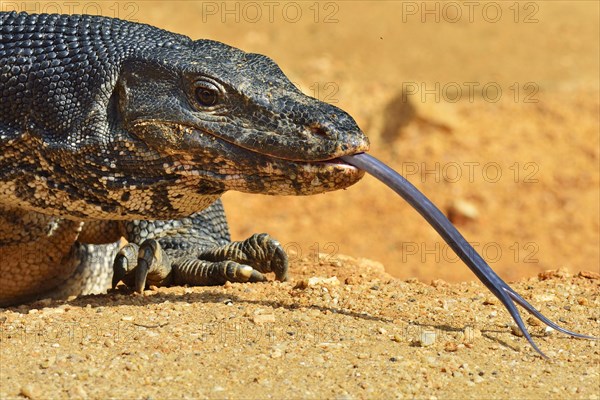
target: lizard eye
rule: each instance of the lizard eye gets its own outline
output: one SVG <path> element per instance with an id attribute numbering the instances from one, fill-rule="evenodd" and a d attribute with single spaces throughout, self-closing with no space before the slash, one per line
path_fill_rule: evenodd
<path id="1" fill-rule="evenodd" d="M 212 107 L 218 103 L 219 97 L 220 92 L 218 87 L 213 84 L 205 81 L 196 82 L 195 94 L 196 100 L 200 106 L 205 107 Z"/>

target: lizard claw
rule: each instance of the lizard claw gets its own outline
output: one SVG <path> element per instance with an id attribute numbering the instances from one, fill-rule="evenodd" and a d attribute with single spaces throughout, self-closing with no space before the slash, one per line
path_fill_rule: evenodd
<path id="1" fill-rule="evenodd" d="M 129 272 L 134 270 L 137 265 L 137 258 L 139 247 L 137 244 L 132 243 L 128 243 L 120 249 L 115 257 L 113 265 L 112 289 L 116 288 L 117 284 L 125 279 Z"/>
<path id="2" fill-rule="evenodd" d="M 203 252 L 199 256 L 200 259 L 212 261 L 222 261 L 229 260 L 250 266 L 260 273 L 275 273 L 276 279 L 280 281 L 287 280 L 289 264 L 287 255 L 279 242 L 275 240 L 268 234 L 263 233 L 261 234 L 255 234 L 243 241 L 233 242 L 221 247 Z"/>

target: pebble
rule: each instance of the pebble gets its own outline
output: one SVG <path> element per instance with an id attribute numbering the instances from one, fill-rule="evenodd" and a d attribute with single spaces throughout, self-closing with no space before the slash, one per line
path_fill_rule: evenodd
<path id="1" fill-rule="evenodd" d="M 458 345 L 454 342 L 447 342 L 444 347 L 444 350 L 447 352 L 456 352 L 458 349 Z"/>
<path id="2" fill-rule="evenodd" d="M 435 279 L 431 281 L 431 286 L 436 288 L 440 287 L 444 287 L 449 285 L 447 282 L 441 279 Z"/>
<path id="3" fill-rule="evenodd" d="M 477 219 L 479 215 L 478 209 L 475 204 L 466 200 L 462 199 L 456 199 L 450 206 L 447 211 L 448 219 L 452 222 L 456 224 L 462 224 L 468 221 Z"/>
<path id="4" fill-rule="evenodd" d="M 513 335 L 520 337 L 522 337 L 524 336 L 522 331 L 521 330 L 517 325 L 511 324 L 510 328 Z"/>
<path id="5" fill-rule="evenodd" d="M 436 340 L 436 336 L 437 336 L 435 331 L 430 331 L 426 330 L 422 332 L 421 333 L 419 339 L 419 345 L 422 347 L 426 347 L 430 346 L 434 344 Z"/>
<path id="6" fill-rule="evenodd" d="M 42 390 L 38 387 L 32 384 L 27 384 L 23 386 L 22 386 L 20 390 L 20 394 L 25 397 L 34 400 L 43 398 L 42 395 Z"/>
<path id="7" fill-rule="evenodd" d="M 255 324 L 274 323 L 275 321 L 275 315 L 273 314 L 255 314 L 253 317 L 253 321 Z"/>
<path id="8" fill-rule="evenodd" d="M 335 397 L 338 400 L 352 400 L 353 398 L 349 393 L 345 392 L 344 392 Z"/>
<path id="9" fill-rule="evenodd" d="M 337 286 L 341 285 L 339 279 L 335 276 L 329 278 L 317 277 L 312 277 L 307 280 L 307 286 L 328 285 L 333 286 Z"/>
<path id="10" fill-rule="evenodd" d="M 346 278 L 344 282 L 347 285 L 355 285 L 359 283 L 359 280 L 355 277 L 351 276 L 347 278 Z"/>
<path id="11" fill-rule="evenodd" d="M 533 296 L 534 300 L 538 302 L 542 302 L 544 303 L 552 301 L 554 301 L 556 297 L 554 294 L 546 293 L 544 294 L 538 294 Z"/>
<path id="12" fill-rule="evenodd" d="M 584 306 L 589 304 L 589 302 L 587 298 L 583 297 L 578 297 L 577 299 L 577 303 L 580 305 L 584 305 Z"/>
<path id="13" fill-rule="evenodd" d="M 593 279 L 597 280 L 600 279 L 600 274 L 596 272 L 588 271 L 582 271 L 580 272 L 579 272 L 578 276 L 583 277 L 589 279 Z"/>
<path id="14" fill-rule="evenodd" d="M 45 315 L 58 314 L 66 313 L 64 308 L 50 308 L 46 307 L 42 309 L 41 313 Z"/>
<path id="15" fill-rule="evenodd" d="M 78 385 L 74 387 L 69 391 L 70 397 L 69 395 L 70 398 L 81 399 L 86 399 L 89 397 L 82 385 Z"/>
<path id="16" fill-rule="evenodd" d="M 280 349 L 275 349 L 271 351 L 270 356 L 272 358 L 278 358 L 282 357 L 283 353 Z"/>
<path id="17" fill-rule="evenodd" d="M 50 367 L 55 364 L 55 360 L 56 361 L 54 357 L 50 358 L 47 358 L 43 360 L 40 364 L 40 368 L 45 369 L 49 368 Z"/>

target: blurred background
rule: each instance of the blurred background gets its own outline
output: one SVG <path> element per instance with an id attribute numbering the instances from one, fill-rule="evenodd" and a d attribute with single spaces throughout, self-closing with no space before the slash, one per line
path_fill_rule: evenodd
<path id="1" fill-rule="evenodd" d="M 350 113 L 371 139 L 371 153 L 404 174 L 454 221 L 458 228 L 502 277 L 512 280 L 556 268 L 598 271 L 600 267 L 599 184 L 599 59 L 599 3 L 586 1 L 519 2 L 363 1 L 226 2 L 218 1 L 116 1 L 1 2 L 2 10 L 100 14 L 146 23 L 196 38 L 208 38 L 271 57 L 303 92 L 338 106 Z M 286 246 L 292 258 L 341 253 L 381 261 L 389 273 L 401 278 L 473 280 L 473 275 L 417 213 L 383 185 L 368 176 L 348 190 L 310 197 L 271 197 L 228 192 L 224 197 L 234 239 L 242 239 L 256 232 L 269 232 Z"/>

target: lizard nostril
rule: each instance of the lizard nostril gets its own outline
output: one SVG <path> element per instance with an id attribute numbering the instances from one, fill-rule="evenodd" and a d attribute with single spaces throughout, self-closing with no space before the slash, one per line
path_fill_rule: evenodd
<path id="1" fill-rule="evenodd" d="M 309 131 L 313 134 L 320 136 L 327 136 L 328 134 L 328 129 L 319 124 L 315 124 L 310 126 L 309 127 Z"/>

